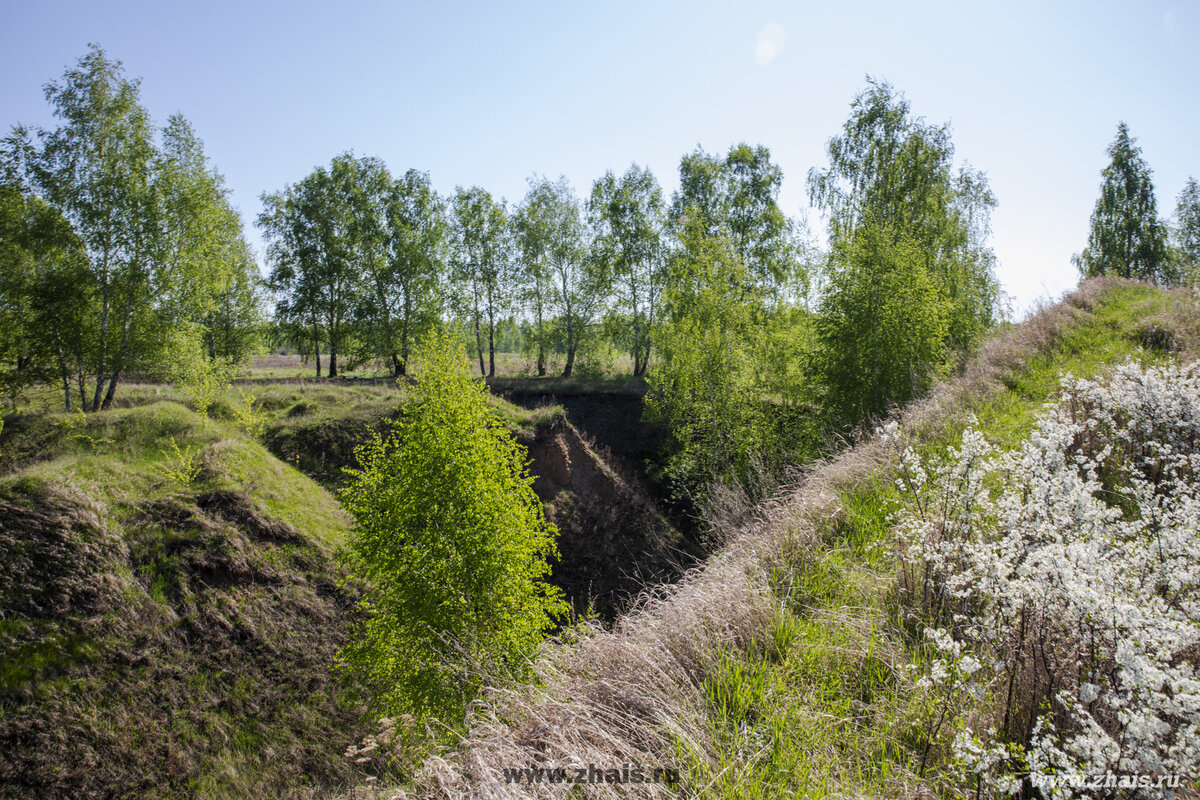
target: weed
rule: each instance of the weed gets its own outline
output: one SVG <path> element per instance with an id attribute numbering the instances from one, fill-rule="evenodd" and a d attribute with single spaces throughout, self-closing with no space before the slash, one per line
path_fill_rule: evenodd
<path id="1" fill-rule="evenodd" d="M 239 400 L 231 404 L 231 411 L 234 421 L 242 431 L 252 438 L 259 439 L 263 436 L 268 420 L 268 416 L 262 407 L 262 403 L 254 394 L 238 389 Z"/>
<path id="2" fill-rule="evenodd" d="M 82 442 L 90 450 L 94 450 L 103 445 L 114 443 L 112 438 L 92 436 L 86 430 L 89 424 L 88 416 L 80 409 L 75 409 L 75 411 L 67 415 L 54 425 L 64 432 L 68 440 Z"/>
<path id="3" fill-rule="evenodd" d="M 190 445 L 180 448 L 174 436 L 170 436 L 169 441 L 171 448 L 169 452 L 164 448 L 161 452 L 163 460 L 155 464 L 156 470 L 165 478 L 181 487 L 185 487 L 193 483 L 199 476 L 203 463 L 201 450 Z"/>

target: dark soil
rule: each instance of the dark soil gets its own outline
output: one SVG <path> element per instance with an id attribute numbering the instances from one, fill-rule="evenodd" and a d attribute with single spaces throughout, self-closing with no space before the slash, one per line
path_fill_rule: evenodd
<path id="1" fill-rule="evenodd" d="M 0 499 L 0 798 L 153 798 L 203 796 L 289 796 L 300 785 L 343 785 L 358 779 L 341 750 L 367 732 L 355 698 L 330 671 L 356 603 L 331 555 L 281 521 L 270 518 L 246 495 L 224 491 L 152 501 L 119 527 L 82 494 L 28 482 Z"/>

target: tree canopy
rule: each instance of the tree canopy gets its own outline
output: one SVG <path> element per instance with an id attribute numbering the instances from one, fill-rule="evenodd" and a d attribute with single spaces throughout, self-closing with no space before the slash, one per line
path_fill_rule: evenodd
<path id="1" fill-rule="evenodd" d="M 36 306 L 55 295 L 54 334 L 41 333 L 40 356 L 50 358 L 70 409 L 74 390 L 84 411 L 110 407 L 121 377 L 131 370 L 147 373 L 161 372 L 166 362 L 180 358 L 246 358 L 253 345 L 260 314 L 256 269 L 244 239 L 240 219 L 229 204 L 221 175 L 207 163 L 201 142 L 182 115 L 172 117 L 159 136 L 141 100 L 139 82 L 128 78 L 121 64 L 95 45 L 59 79 L 46 84 L 45 94 L 59 125 L 48 129 L 17 126 L 5 141 L 2 158 L 10 220 L 24 217 L 22 244 L 8 253 L 24 252 L 6 265 L 5 291 L 35 293 L 11 300 Z M 183 322 L 203 327 L 207 353 L 179 353 L 164 347 L 164 329 Z M 36 264 L 37 281 L 11 279 L 31 263 Z M 49 319 L 32 313 L 22 318 L 36 325 Z"/>
<path id="2" fill-rule="evenodd" d="M 984 174 L 964 165 L 955 170 L 949 127 L 933 125 L 911 114 L 909 101 L 885 82 L 868 79 L 868 87 L 855 97 L 841 134 L 828 142 L 829 167 L 809 172 L 809 195 L 829 219 L 830 249 L 818 333 L 822 349 L 815 365 L 825 388 L 823 403 L 831 417 L 849 425 L 886 410 L 887 403 L 911 400 L 949 366 L 949 360 L 970 350 L 999 315 L 1000 293 L 994 270 L 995 259 L 988 245 L 990 210 L 996 205 Z"/>
<path id="3" fill-rule="evenodd" d="M 1193 283 L 1200 281 L 1200 185 L 1194 177 L 1190 177 L 1177 198 L 1174 223 L 1171 232 L 1174 255 L 1177 265 L 1175 269 L 1178 279 Z"/>
<path id="4" fill-rule="evenodd" d="M 1120 122 L 1114 139 L 1107 150 L 1110 162 L 1103 170 L 1099 197 L 1092 215 L 1087 247 L 1073 259 L 1084 278 L 1107 274 L 1161 283 L 1171 282 L 1166 229 L 1158 216 L 1151 171 L 1124 122 Z"/>
<path id="5" fill-rule="evenodd" d="M 600 273 L 600 282 L 608 286 L 615 296 L 614 310 L 620 337 L 632 355 L 634 376 L 643 376 L 648 365 L 651 348 L 651 330 L 658 317 L 660 296 L 665 278 L 666 251 L 664 238 L 665 208 L 661 189 L 651 170 L 634 164 L 619 178 L 611 170 L 595 182 L 588 203 L 589 221 L 595 233 L 593 244 L 593 259 Z"/>

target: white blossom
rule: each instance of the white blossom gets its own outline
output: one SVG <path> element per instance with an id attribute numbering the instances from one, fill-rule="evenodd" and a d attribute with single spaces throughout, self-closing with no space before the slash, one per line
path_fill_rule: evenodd
<path id="1" fill-rule="evenodd" d="M 896 519 L 898 546 L 919 577 L 911 592 L 934 614 L 927 636 L 941 656 L 929 664 L 929 681 L 989 673 L 998 685 L 1013 675 L 1051 675 L 1052 708 L 1041 713 L 1028 740 L 1003 743 L 965 730 L 955 742 L 955 753 L 1006 794 L 1020 788 L 1020 775 L 1200 775 L 1200 679 L 1192 657 L 1200 643 L 1200 375 L 1196 365 L 1145 369 L 1132 362 L 1119 367 L 1107 382 L 1064 378 L 1061 398 L 1048 406 L 1028 439 L 1015 452 L 997 453 L 972 424 L 944 459 L 925 464 L 910 447 L 901 452 L 899 485 L 910 501 Z M 1039 789 L 1047 797 L 1092 796 L 1085 780 Z M 1142 787 L 1139 796 L 1165 796 L 1162 789 Z"/>

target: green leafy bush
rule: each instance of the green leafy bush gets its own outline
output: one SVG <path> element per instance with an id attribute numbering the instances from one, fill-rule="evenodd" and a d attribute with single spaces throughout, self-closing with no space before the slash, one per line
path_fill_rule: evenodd
<path id="1" fill-rule="evenodd" d="M 553 527 L 545 519 L 526 467 L 526 455 L 489 404 L 484 383 L 470 375 L 465 351 L 443 334 L 436 334 L 417 351 L 420 369 L 404 412 L 386 438 L 377 435 L 358 451 L 361 466 L 340 496 L 356 522 L 351 569 L 369 585 L 361 628 L 342 654 L 348 668 L 370 684 L 380 705 L 391 712 L 435 715 L 445 720 L 457 719 L 481 682 L 520 676 L 554 618 L 565 609 L 556 589 L 540 580 L 550 571 L 545 559 L 556 552 Z"/>

